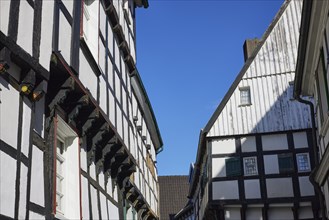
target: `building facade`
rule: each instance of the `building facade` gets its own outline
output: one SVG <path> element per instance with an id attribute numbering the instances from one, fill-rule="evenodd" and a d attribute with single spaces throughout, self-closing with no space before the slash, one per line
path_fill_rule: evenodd
<path id="1" fill-rule="evenodd" d="M 309 180 L 309 176 L 315 164 L 311 124 L 311 115 L 309 107 L 295 100 L 293 96 L 293 84 L 294 80 L 302 5 L 302 0 L 289 0 L 284 2 L 268 29 L 260 40 L 252 40 L 250 45 L 248 40 L 243 48 L 254 50 L 244 52 L 249 56 L 234 82 L 205 127 L 200 133 L 197 155 L 192 174 L 189 195 L 190 203 L 193 207 L 193 218 L 190 217 L 191 209 L 189 204 L 177 215 L 175 219 L 240 219 L 245 220 L 266 219 L 292 219 L 319 219 L 321 210 L 317 192 Z"/>
<path id="2" fill-rule="evenodd" d="M 320 198 L 324 208 L 323 216 L 327 219 L 329 215 L 328 209 L 329 205 L 329 188 L 328 172 L 329 152 L 328 148 L 329 140 L 329 134 L 328 130 L 329 120 L 328 114 L 329 98 L 328 80 L 329 80 L 328 70 L 329 36 L 329 22 L 328 18 L 329 8 L 329 1 L 311 1 L 304 1 L 301 28 L 301 36 L 299 44 L 296 71 L 295 87 L 294 94 L 298 100 L 305 103 L 305 96 L 312 96 L 314 99 L 314 103 L 308 103 L 313 110 L 312 114 L 314 133 L 314 137 L 316 145 L 314 149 L 316 155 L 320 155 L 316 159 L 316 166 L 313 171 L 311 177 L 324 198 Z"/>
<path id="3" fill-rule="evenodd" d="M 162 149 L 162 140 L 150 102 L 136 67 L 136 32 L 135 15 L 137 7 L 148 7 L 148 0 L 121 0 L 117 1 L 105 0 L 64 1 L 60 0 L 46 1 L 21 0 L 23 1 L 0 1 L 0 179 L 0 219 L 159 219 L 159 194 L 156 163 L 156 156 Z"/>
<path id="4" fill-rule="evenodd" d="M 159 195 L 160 199 L 160 210 L 161 220 L 173 220 L 176 213 L 184 206 L 187 201 L 187 196 L 189 185 L 188 178 L 187 174 L 186 176 L 160 176 L 158 177 L 159 183 L 159 187 L 160 191 Z"/>

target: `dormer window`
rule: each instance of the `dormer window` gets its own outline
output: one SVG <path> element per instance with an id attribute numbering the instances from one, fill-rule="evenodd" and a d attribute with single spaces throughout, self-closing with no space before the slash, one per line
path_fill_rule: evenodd
<path id="1" fill-rule="evenodd" d="M 250 87 L 241 87 L 239 88 L 240 92 L 240 106 L 244 106 L 251 105 L 250 89 Z"/>

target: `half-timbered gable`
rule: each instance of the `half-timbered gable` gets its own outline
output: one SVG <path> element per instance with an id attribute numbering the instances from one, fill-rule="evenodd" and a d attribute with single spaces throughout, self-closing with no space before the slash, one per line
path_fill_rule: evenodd
<path id="1" fill-rule="evenodd" d="M 189 196 L 194 206 L 195 219 L 318 219 L 320 215 L 320 208 L 316 191 L 308 178 L 314 166 L 314 158 L 310 111 L 308 106 L 294 100 L 293 89 L 302 6 L 302 0 L 287 0 L 283 4 L 273 21 L 260 40 L 246 41 L 244 48 L 253 50 L 244 52 L 248 56 L 240 72 L 200 135 L 197 156 L 190 188 Z M 183 219 L 179 214 L 176 219 Z"/>
<path id="2" fill-rule="evenodd" d="M 0 218 L 11 219 L 23 218 L 30 219 L 54 218 L 61 219 L 122 219 L 126 218 L 153 219 L 159 217 L 158 200 L 158 184 L 156 162 L 156 156 L 162 149 L 162 140 L 150 102 L 136 67 L 135 34 L 135 11 L 137 7 L 148 7 L 148 1 L 131 0 L 113 1 L 106 0 L 64 1 L 60 0 L 48 1 L 0 1 L 0 138 L 1 176 L 0 193 Z"/>

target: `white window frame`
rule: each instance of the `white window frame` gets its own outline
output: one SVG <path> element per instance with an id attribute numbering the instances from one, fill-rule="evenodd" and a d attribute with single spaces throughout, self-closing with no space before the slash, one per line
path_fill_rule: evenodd
<path id="1" fill-rule="evenodd" d="M 309 153 L 299 153 L 297 154 L 296 155 L 296 160 L 297 164 L 298 172 L 309 172 L 311 171 L 311 167 Z M 301 170 L 301 165 L 300 165 L 298 156 L 307 156 L 307 161 L 306 161 L 308 165 L 308 169 L 306 170 Z"/>
<path id="2" fill-rule="evenodd" d="M 79 160 L 80 156 L 79 153 L 80 149 L 79 145 L 78 136 L 75 132 L 62 118 L 57 115 L 56 122 L 56 139 L 64 144 L 63 149 L 63 154 L 58 149 L 59 144 L 56 144 L 56 158 L 54 158 L 56 161 L 56 171 L 55 175 L 56 185 L 55 193 L 56 211 L 55 217 L 59 219 L 80 219 L 80 184 L 80 164 Z M 62 167 L 62 174 L 63 182 L 61 182 L 62 186 L 61 192 L 62 194 L 61 203 L 61 207 L 57 209 L 57 174 L 57 163 L 58 159 L 63 162 Z M 75 200 L 74 204 L 71 203 Z"/>
<path id="3" fill-rule="evenodd" d="M 255 156 L 251 156 L 253 157 L 244 157 L 243 159 L 244 175 L 247 176 L 251 176 L 258 175 L 258 170 L 257 157 Z M 255 163 L 254 162 L 254 167 L 256 171 L 257 172 L 249 173 L 248 172 L 248 168 L 247 170 L 246 164 L 247 160 L 249 160 L 250 159 L 254 159 Z"/>
<path id="4" fill-rule="evenodd" d="M 239 88 L 240 92 L 240 106 L 247 106 L 251 105 L 251 94 L 250 87 L 248 86 L 244 86 L 246 87 L 241 87 Z M 248 95 L 243 95 L 246 94 Z"/>
<path id="5" fill-rule="evenodd" d="M 60 136 L 57 136 L 56 156 L 56 212 L 64 216 L 63 208 L 65 204 L 64 205 L 65 180 L 65 161 L 64 154 L 60 153 L 60 149 L 58 149 L 59 147 L 58 142 L 60 142 L 63 144 L 64 152 L 66 147 L 65 142 Z M 61 164 L 61 173 L 58 172 L 58 167 L 57 163 L 60 162 Z M 61 197 L 60 200 L 62 201 L 57 201 L 57 195 Z M 57 177 L 58 177 L 62 180 L 61 181 L 60 183 L 57 181 Z M 58 190 L 59 188 L 58 189 L 59 183 L 60 185 L 60 190 Z M 60 202 L 60 207 L 58 207 L 58 205 Z"/>

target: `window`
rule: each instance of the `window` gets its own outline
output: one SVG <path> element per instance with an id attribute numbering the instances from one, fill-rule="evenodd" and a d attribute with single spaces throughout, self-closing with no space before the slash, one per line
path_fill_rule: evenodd
<path id="1" fill-rule="evenodd" d="M 296 155 L 298 170 L 300 172 L 306 172 L 311 170 L 310 164 L 309 155 L 308 153 L 301 153 Z"/>
<path id="2" fill-rule="evenodd" d="M 231 158 L 227 158 L 225 161 L 226 172 L 226 176 L 240 176 L 241 174 L 241 168 L 240 159 L 238 157 L 235 157 Z"/>
<path id="3" fill-rule="evenodd" d="M 257 160 L 257 158 L 255 157 L 245 157 L 247 158 L 243 158 L 244 168 L 244 173 L 246 176 L 257 175 L 258 175 Z"/>
<path id="4" fill-rule="evenodd" d="M 294 82 L 292 81 L 289 82 L 289 86 L 287 90 L 288 95 L 287 93 L 289 99 L 292 100 L 294 100 L 294 93 L 293 95 L 294 87 Z"/>
<path id="5" fill-rule="evenodd" d="M 316 71 L 316 80 L 318 97 L 318 101 L 320 109 L 319 108 L 320 116 L 320 120 L 321 126 L 327 118 L 328 114 L 328 107 L 329 103 L 328 98 L 328 84 L 327 79 L 325 73 L 326 73 L 325 68 L 325 63 L 324 59 L 323 50 L 321 50 L 321 54 L 318 65 Z"/>
<path id="6" fill-rule="evenodd" d="M 64 120 L 57 116 L 57 121 L 55 120 L 57 124 L 56 139 L 56 158 L 54 158 L 55 168 L 54 177 L 56 181 L 56 187 L 54 190 L 54 196 L 56 200 L 54 205 L 56 209 L 55 217 L 59 219 L 80 219 L 80 199 L 79 164 L 79 149 L 80 151 L 77 135 Z"/>
<path id="7" fill-rule="evenodd" d="M 63 156 L 63 154 L 65 146 L 64 142 L 61 139 L 57 138 L 57 146 L 56 165 L 56 211 L 63 215 L 64 215 L 63 211 L 63 207 L 64 193 L 63 195 L 64 189 L 64 171 L 65 173 L 64 164 L 65 160 Z"/>
<path id="8" fill-rule="evenodd" d="M 289 154 L 282 154 L 278 155 L 279 171 L 281 173 L 287 173 L 292 172 L 294 171 L 293 158 L 291 153 L 287 153 Z"/>
<path id="9" fill-rule="evenodd" d="M 247 105 L 251 105 L 250 89 L 250 87 L 243 87 L 239 88 L 240 90 L 240 105 L 243 106 Z"/>

